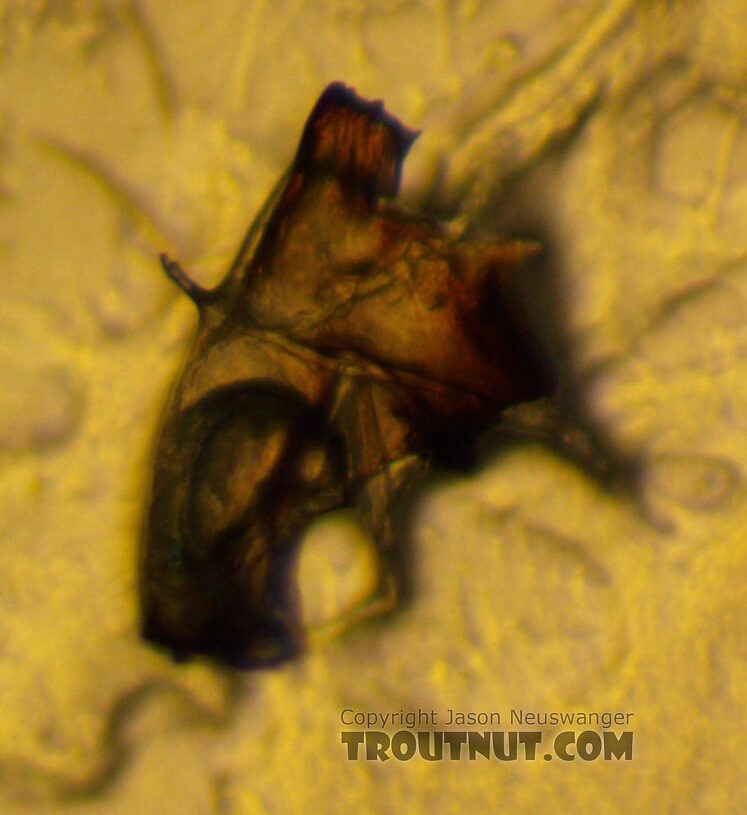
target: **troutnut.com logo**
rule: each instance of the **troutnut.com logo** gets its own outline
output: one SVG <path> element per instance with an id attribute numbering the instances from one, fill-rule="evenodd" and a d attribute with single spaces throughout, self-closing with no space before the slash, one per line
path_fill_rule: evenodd
<path id="1" fill-rule="evenodd" d="M 515 726 L 537 726 L 549 729 L 492 729 L 500 726 L 504 717 L 497 711 L 484 712 L 448 710 L 445 716 L 434 710 L 367 712 L 347 708 L 341 711 L 340 719 L 343 726 L 357 729 L 341 730 L 341 739 L 349 760 L 386 761 L 393 758 L 400 761 L 408 761 L 417 757 L 427 761 L 484 759 L 502 761 L 559 759 L 563 761 L 633 760 L 633 730 L 612 730 L 630 726 L 633 712 L 527 712 L 520 708 L 508 711 L 507 724 Z M 475 725 L 487 726 L 491 729 L 462 729 Z M 439 730 L 439 724 L 448 728 Z"/>

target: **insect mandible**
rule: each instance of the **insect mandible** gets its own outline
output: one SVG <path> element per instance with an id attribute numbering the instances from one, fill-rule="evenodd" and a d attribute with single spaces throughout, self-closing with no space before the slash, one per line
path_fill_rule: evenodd
<path id="1" fill-rule="evenodd" d="M 429 466 L 433 449 L 475 436 L 496 421 L 505 407 L 550 394 L 554 385 L 516 304 L 513 281 L 520 264 L 538 249 L 533 242 L 466 238 L 441 223 L 387 203 L 397 194 L 403 158 L 417 136 L 384 110 L 382 103 L 366 101 L 340 82 L 325 89 L 308 118 L 295 159 L 252 226 L 224 280 L 211 291 L 196 285 L 176 262 L 162 256 L 164 270 L 198 307 L 199 327 L 192 351 L 172 394 L 158 437 L 140 564 L 142 636 L 182 657 L 200 653 L 239 667 L 275 664 L 296 654 L 305 638 L 287 582 L 294 545 L 314 517 L 337 508 L 355 506 L 372 534 L 381 563 L 381 592 L 397 592 L 392 507 L 402 489 Z"/>

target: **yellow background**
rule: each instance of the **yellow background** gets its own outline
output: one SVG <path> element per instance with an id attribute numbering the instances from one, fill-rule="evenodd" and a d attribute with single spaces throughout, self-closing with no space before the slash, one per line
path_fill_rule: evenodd
<path id="1" fill-rule="evenodd" d="M 742 755 L 747 697 L 747 512 L 744 505 L 747 415 L 747 3 L 742 0 L 489 0 L 275 2 L 6 0 L 0 7 L 0 676 L 0 808 L 3 813 L 282 813 L 494 812 L 505 813 L 739 812 L 747 805 Z M 446 483 L 421 504 L 412 529 L 417 597 L 394 619 L 319 640 L 305 657 L 278 671 L 235 676 L 203 664 L 176 666 L 138 641 L 135 559 L 151 451 L 160 411 L 194 328 L 195 312 L 158 270 L 157 252 L 170 251 L 206 285 L 220 279 L 251 218 L 292 156 L 305 116 L 326 83 L 342 79 L 423 133 L 406 163 L 403 196 L 410 207 L 437 200 L 444 210 L 490 226 L 495 201 L 509 223 L 530 223 L 549 237 L 564 297 L 563 349 L 570 391 L 578 395 L 592 424 L 622 453 L 641 462 L 638 495 L 606 489 L 567 458 L 540 445 L 523 445 L 495 458 L 474 477 Z M 454 709 L 505 712 L 519 706 L 536 711 L 634 711 L 635 751 L 633 762 L 398 763 L 347 762 L 340 741 L 340 710 Z M 302 552 L 301 582 L 310 621 L 335 619 L 368 581 L 366 543 L 332 526 L 315 531 Z"/>

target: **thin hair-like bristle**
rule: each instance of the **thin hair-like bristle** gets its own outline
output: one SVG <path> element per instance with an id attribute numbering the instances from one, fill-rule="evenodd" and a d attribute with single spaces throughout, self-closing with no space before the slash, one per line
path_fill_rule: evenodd
<path id="1" fill-rule="evenodd" d="M 165 253 L 160 253 L 159 258 L 162 266 L 168 277 L 199 307 L 203 306 L 210 298 L 212 292 L 200 286 L 188 276 L 181 266 L 178 261 L 171 260 Z"/>

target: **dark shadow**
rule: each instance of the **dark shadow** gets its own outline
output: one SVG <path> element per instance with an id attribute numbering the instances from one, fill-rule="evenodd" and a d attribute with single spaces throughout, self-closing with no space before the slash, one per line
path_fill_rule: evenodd
<path id="1" fill-rule="evenodd" d="M 525 172 L 506 180 L 501 195 L 480 213 L 472 231 L 479 235 L 535 240 L 541 244 L 543 251 L 516 275 L 516 294 L 531 335 L 557 384 L 552 396 L 506 410 L 486 427 L 461 426 L 433 439 L 430 448 L 431 468 L 428 475 L 409 485 L 396 507 L 396 574 L 402 590 L 398 612 L 405 611 L 415 595 L 417 553 L 413 537 L 413 526 L 416 510 L 425 495 L 463 475 L 474 474 L 509 451 L 528 444 L 541 444 L 569 461 L 604 490 L 616 494 L 636 507 L 644 519 L 650 520 L 641 499 L 643 461 L 639 453 L 620 447 L 592 412 L 588 395 L 595 373 L 578 376 L 574 346 L 568 327 L 570 306 L 567 281 L 574 275 L 563 254 L 562 240 L 554 232 L 553 187 L 569 153 L 568 147 L 584 127 L 585 119 Z M 424 203 L 421 209 L 445 220 L 458 215 L 434 201 Z"/>

